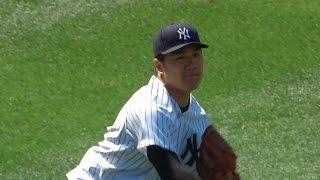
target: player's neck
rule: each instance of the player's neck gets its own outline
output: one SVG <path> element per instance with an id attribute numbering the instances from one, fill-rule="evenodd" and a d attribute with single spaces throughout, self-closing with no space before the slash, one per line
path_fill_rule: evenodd
<path id="1" fill-rule="evenodd" d="M 169 93 L 177 103 L 180 107 L 180 108 L 184 108 L 184 107 L 188 106 L 189 102 L 190 94 L 192 92 L 190 92 L 183 90 L 177 88 L 171 85 L 167 84 L 162 76 L 158 75 L 158 79 L 163 82 L 165 87 Z"/>
<path id="2" fill-rule="evenodd" d="M 188 105 L 190 96 L 190 92 L 188 92 L 181 90 L 165 85 L 166 88 L 169 93 L 181 108 L 186 107 Z"/>

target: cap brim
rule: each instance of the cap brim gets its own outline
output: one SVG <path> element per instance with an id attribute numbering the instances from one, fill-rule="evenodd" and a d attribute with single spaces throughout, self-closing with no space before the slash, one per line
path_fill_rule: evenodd
<path id="1" fill-rule="evenodd" d="M 190 45 L 197 45 L 201 48 L 207 48 L 208 46 L 209 45 L 197 42 L 190 42 L 188 43 L 180 44 L 176 46 L 170 48 L 165 51 L 161 52 L 162 55 L 168 54 L 184 47 Z"/>

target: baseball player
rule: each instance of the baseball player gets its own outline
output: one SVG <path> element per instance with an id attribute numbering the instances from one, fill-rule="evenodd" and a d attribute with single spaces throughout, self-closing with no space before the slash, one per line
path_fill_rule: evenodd
<path id="1" fill-rule="evenodd" d="M 197 88 L 201 81 L 203 70 L 203 61 L 202 48 L 206 48 L 209 46 L 200 41 L 197 30 L 189 24 L 181 23 L 175 23 L 166 26 L 161 29 L 154 38 L 153 45 L 155 75 L 152 76 L 148 84 L 142 87 L 128 100 L 119 113 L 113 125 L 107 128 L 103 141 L 99 142 L 99 145 L 91 147 L 86 153 L 78 166 L 65 175 L 70 179 L 118 179 L 122 180 L 131 179 L 181 179 L 186 180 L 199 178 L 195 167 L 201 141 L 201 137 L 205 130 L 209 125 L 208 117 L 191 92 Z"/>

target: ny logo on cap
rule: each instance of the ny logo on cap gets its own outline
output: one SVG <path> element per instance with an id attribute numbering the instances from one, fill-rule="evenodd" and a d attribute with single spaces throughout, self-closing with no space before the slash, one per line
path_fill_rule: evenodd
<path id="1" fill-rule="evenodd" d="M 192 38 L 190 37 L 188 32 L 190 31 L 184 27 L 182 28 L 184 29 L 179 28 L 177 32 L 179 33 L 179 39 L 182 39 L 182 35 L 183 36 L 183 40 L 186 40 Z"/>

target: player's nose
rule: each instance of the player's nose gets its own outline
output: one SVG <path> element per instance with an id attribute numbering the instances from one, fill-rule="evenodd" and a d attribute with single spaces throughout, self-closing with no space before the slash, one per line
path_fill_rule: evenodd
<path id="1" fill-rule="evenodd" d="M 185 69 L 188 70 L 193 70 L 198 68 L 199 66 L 199 59 L 192 57 L 189 58 L 185 61 L 187 61 L 186 64 Z"/>

